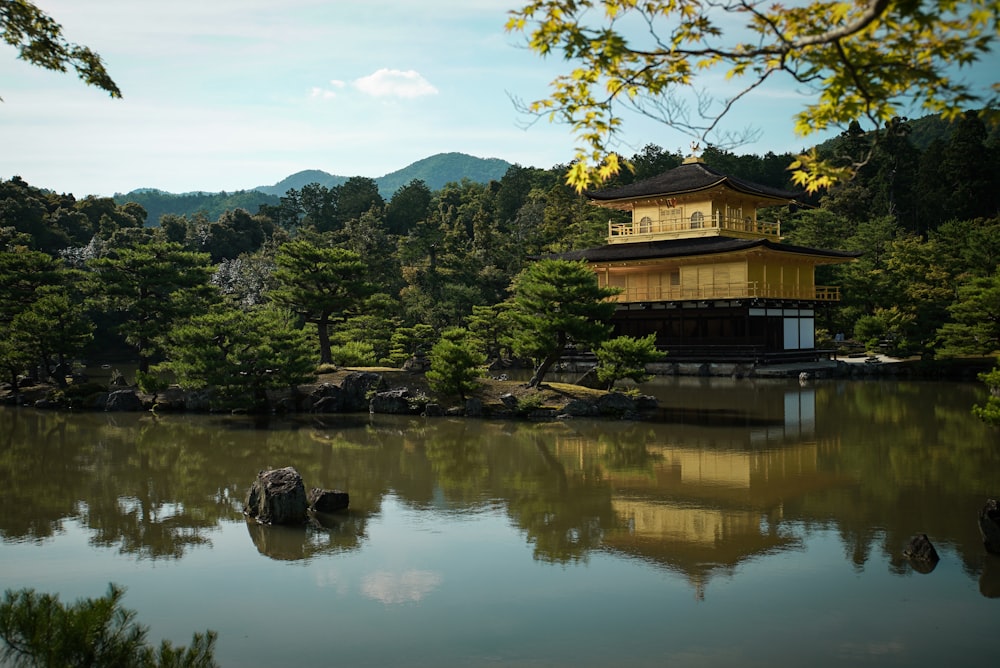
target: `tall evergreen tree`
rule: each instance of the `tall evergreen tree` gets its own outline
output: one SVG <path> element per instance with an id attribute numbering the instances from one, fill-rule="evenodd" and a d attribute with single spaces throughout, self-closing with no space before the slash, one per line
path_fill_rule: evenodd
<path id="1" fill-rule="evenodd" d="M 206 304 L 218 294 L 209 281 L 212 271 L 207 254 L 186 251 L 177 243 L 154 241 L 119 249 L 106 256 L 89 262 L 93 272 L 93 290 L 100 304 L 109 310 L 121 312 L 125 318 L 118 328 L 129 344 L 135 347 L 139 360 L 139 371 L 148 373 L 151 360 L 158 351 L 161 337 L 178 322 L 204 309 Z"/>
<path id="2" fill-rule="evenodd" d="M 321 363 L 332 363 L 329 326 L 336 320 L 342 319 L 369 294 L 373 293 L 373 287 L 364 280 L 364 267 L 357 253 L 341 248 L 322 247 L 304 239 L 298 239 L 281 245 L 275 256 L 274 278 L 277 284 L 270 294 L 272 301 L 296 312 L 307 322 L 316 326 L 318 338 Z"/>
<path id="3" fill-rule="evenodd" d="M 942 169 L 949 188 L 946 216 L 960 220 L 997 215 L 998 196 L 994 177 L 997 158 L 989 152 L 986 146 L 987 131 L 984 122 L 977 111 L 967 111 L 955 123 L 942 157 Z"/>
<path id="4" fill-rule="evenodd" d="M 406 235 L 422 220 L 429 214 L 432 198 L 432 193 L 423 180 L 415 179 L 395 192 L 385 208 L 385 222 L 388 233 L 394 235 Z"/>

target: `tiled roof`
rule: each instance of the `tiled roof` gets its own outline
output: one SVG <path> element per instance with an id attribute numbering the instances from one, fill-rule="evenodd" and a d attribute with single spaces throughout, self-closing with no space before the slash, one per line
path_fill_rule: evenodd
<path id="1" fill-rule="evenodd" d="M 740 192 L 774 199 L 795 200 L 799 194 L 754 183 L 749 181 L 720 173 L 701 162 L 688 162 L 659 175 L 617 188 L 594 191 L 589 191 L 585 194 L 596 202 L 660 196 L 671 196 L 704 190 L 723 183 Z"/>
<path id="2" fill-rule="evenodd" d="M 718 236 L 711 237 L 614 244 L 583 250 L 566 252 L 549 256 L 557 259 L 578 260 L 585 260 L 589 262 L 608 262 L 693 256 L 742 251 L 758 248 L 770 249 L 777 252 L 843 259 L 859 257 L 861 252 L 820 249 L 777 243 L 767 239 L 747 239 Z"/>

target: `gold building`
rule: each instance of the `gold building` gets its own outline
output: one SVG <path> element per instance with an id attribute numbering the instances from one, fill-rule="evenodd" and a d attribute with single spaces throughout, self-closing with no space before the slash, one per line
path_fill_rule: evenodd
<path id="1" fill-rule="evenodd" d="M 655 332 L 658 346 L 667 349 L 673 359 L 694 358 L 704 360 L 797 360 L 818 358 L 815 340 L 815 309 L 840 300 L 839 288 L 815 284 L 815 266 L 850 262 L 858 253 L 781 244 L 780 223 L 758 221 L 759 208 L 796 204 L 794 194 L 716 172 L 698 158 L 687 158 L 682 165 L 657 176 L 621 187 L 587 193 L 592 205 L 631 212 L 631 222 L 609 222 L 606 246 L 562 254 L 560 258 L 585 260 L 597 273 L 601 286 L 619 287 L 618 306 L 613 322 L 617 335 L 644 336 Z"/>

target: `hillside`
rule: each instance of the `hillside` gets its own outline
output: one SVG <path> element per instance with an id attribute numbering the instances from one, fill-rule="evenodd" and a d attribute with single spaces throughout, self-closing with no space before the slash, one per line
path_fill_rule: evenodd
<path id="1" fill-rule="evenodd" d="M 431 191 L 439 190 L 448 183 L 457 182 L 466 179 L 479 183 L 485 183 L 502 178 L 512 164 L 497 158 L 479 158 L 460 153 L 442 153 L 415 162 L 403 169 L 385 175 L 375 180 L 383 197 L 390 198 L 392 193 L 416 179 L 423 180 Z"/>
<path id="2" fill-rule="evenodd" d="M 290 189 L 299 189 L 308 184 L 317 183 L 327 188 L 343 185 L 350 177 L 329 174 L 321 170 L 305 170 L 291 175 L 270 186 L 259 186 L 245 191 L 213 193 L 203 192 L 175 194 L 152 188 L 145 188 L 113 196 L 116 203 L 136 202 L 144 207 L 148 213 L 147 225 L 156 225 L 164 214 L 188 216 L 201 212 L 213 221 L 227 209 L 243 208 L 254 214 L 261 204 L 277 205 L 280 198 Z M 416 179 L 423 180 L 432 191 L 440 190 L 445 184 L 467 179 L 481 184 L 502 178 L 511 165 L 500 158 L 480 158 L 460 153 L 442 153 L 417 161 L 404 168 L 374 179 L 383 198 L 389 200 L 396 190 Z"/>
<path id="3" fill-rule="evenodd" d="M 413 163 L 404 168 L 374 179 L 382 196 L 387 200 L 401 187 L 416 179 L 422 180 L 434 192 L 449 183 L 466 179 L 480 183 L 501 179 L 511 165 L 502 159 L 494 158 L 480 158 L 461 153 L 452 152 L 433 155 Z M 274 185 L 255 187 L 257 191 L 271 195 L 282 196 L 290 189 L 300 189 L 305 185 L 316 183 L 329 188 L 344 184 L 349 177 L 330 174 L 321 170 L 305 170 L 289 176 Z"/>
<path id="4" fill-rule="evenodd" d="M 321 170 L 303 170 L 293 174 L 270 186 L 257 186 L 252 190 L 276 197 L 284 196 L 287 191 L 291 189 L 299 190 L 304 186 L 316 183 L 327 188 L 331 188 L 341 185 L 347 181 L 349 177 L 333 175 Z"/>

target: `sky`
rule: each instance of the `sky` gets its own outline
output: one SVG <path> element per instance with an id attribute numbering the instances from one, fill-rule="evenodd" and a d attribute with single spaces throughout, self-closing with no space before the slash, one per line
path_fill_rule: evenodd
<path id="1" fill-rule="evenodd" d="M 0 43 L 0 180 L 19 176 L 34 186 L 81 196 L 123 193 L 143 187 L 174 192 L 238 190 L 273 184 L 298 171 L 316 169 L 343 176 L 379 177 L 437 153 L 456 152 L 545 169 L 571 161 L 576 143 L 569 127 L 524 115 L 515 103 L 546 97 L 549 82 L 569 66 L 557 57 L 544 59 L 524 48 L 522 35 L 504 32 L 507 14 L 524 0 L 281 0 L 35 0 L 36 4 L 61 24 L 66 40 L 98 51 L 124 96 L 119 101 L 77 79 L 75 72 L 53 73 L 17 60 L 15 49 Z M 736 149 L 737 153 L 795 152 L 824 140 L 825 136 L 796 137 L 792 118 L 808 98 L 787 83 L 775 82 L 747 96 L 727 122 L 729 129 L 755 128 L 760 139 Z M 640 116 L 629 116 L 617 150 L 628 157 L 650 143 L 687 154 L 692 138 Z"/>

